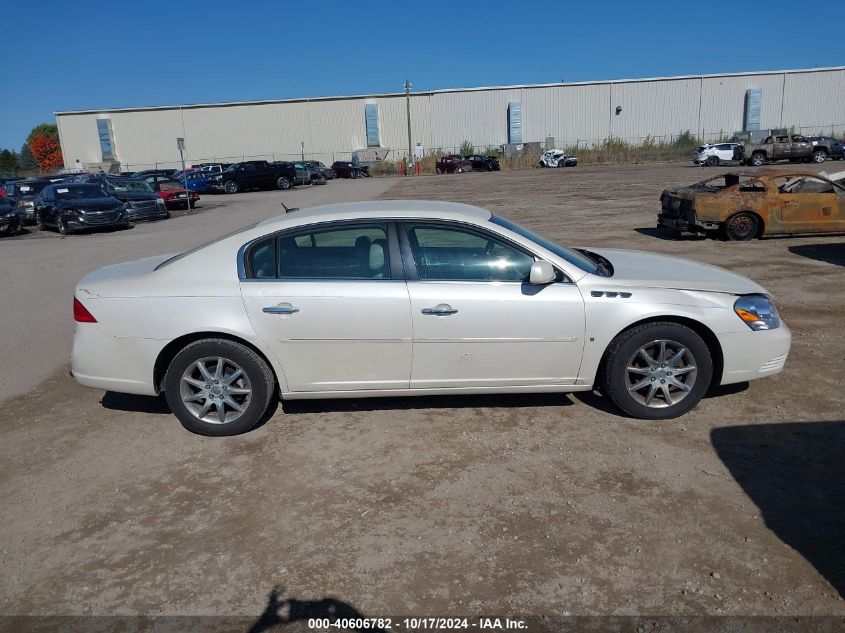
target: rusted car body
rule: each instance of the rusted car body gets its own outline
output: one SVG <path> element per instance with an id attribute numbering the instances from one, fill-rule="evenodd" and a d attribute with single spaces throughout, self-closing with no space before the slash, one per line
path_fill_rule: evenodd
<path id="1" fill-rule="evenodd" d="M 718 235 L 730 240 L 747 240 L 762 236 L 816 233 L 845 232 L 845 180 L 832 180 L 822 175 L 810 172 L 785 170 L 747 171 L 739 170 L 714 177 L 687 187 L 664 190 L 661 196 L 661 210 L 658 216 L 657 227 L 668 227 L 683 235 Z"/>

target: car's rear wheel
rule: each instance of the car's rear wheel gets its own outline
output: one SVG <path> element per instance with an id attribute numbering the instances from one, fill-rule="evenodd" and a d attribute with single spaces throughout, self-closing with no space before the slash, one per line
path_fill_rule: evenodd
<path id="1" fill-rule="evenodd" d="M 280 190 L 285 190 L 289 189 L 291 185 L 290 180 L 286 177 L 280 177 L 277 181 L 277 188 Z"/>
<path id="2" fill-rule="evenodd" d="M 683 325 L 670 322 L 657 322 L 640 325 L 621 334 L 613 341 L 608 349 L 599 378 L 602 390 L 618 408 L 630 416 L 643 419 L 671 419 L 684 414 L 696 406 L 709 387 L 713 371 L 712 355 L 704 340 L 693 330 Z"/>
<path id="3" fill-rule="evenodd" d="M 754 153 L 751 158 L 751 165 L 756 166 L 761 166 L 765 164 L 765 155 L 761 153 Z"/>
<path id="4" fill-rule="evenodd" d="M 756 216 L 750 213 L 743 212 L 733 216 L 726 222 L 724 227 L 725 237 L 730 241 L 747 241 L 757 237 L 759 230 L 759 222 Z"/>
<path id="5" fill-rule="evenodd" d="M 254 428 L 268 411 L 274 391 L 274 378 L 269 366 L 254 350 L 242 344 L 225 339 L 204 339 L 188 345 L 173 358 L 165 377 L 165 395 L 170 408 L 186 429 L 197 434 L 212 436 L 226 436 L 239 434 Z"/>
<path id="6" fill-rule="evenodd" d="M 718 166 L 719 164 L 719 158 L 715 156 L 711 156 L 707 158 L 706 163 L 707 166 Z"/>
<path id="7" fill-rule="evenodd" d="M 224 184 L 224 191 L 229 194 L 234 194 L 239 192 L 239 186 L 237 182 L 233 180 L 227 180 Z"/>
<path id="8" fill-rule="evenodd" d="M 813 152 L 812 157 L 813 162 L 818 163 L 822 163 L 826 161 L 827 157 L 827 153 L 823 150 L 820 150 Z"/>

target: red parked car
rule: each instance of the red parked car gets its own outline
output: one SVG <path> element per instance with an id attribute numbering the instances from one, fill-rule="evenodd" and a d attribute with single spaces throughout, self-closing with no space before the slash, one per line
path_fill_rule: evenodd
<path id="1" fill-rule="evenodd" d="M 472 168 L 472 162 L 459 155 L 447 155 L 438 159 L 435 166 L 435 170 L 437 174 L 452 173 L 460 173 L 470 171 Z"/>
<path id="2" fill-rule="evenodd" d="M 181 182 L 165 176 L 157 175 L 148 175 L 143 178 L 164 201 L 168 209 L 182 207 L 187 207 L 187 196 Z M 194 191 L 189 191 L 192 208 L 200 198 L 198 193 Z"/>

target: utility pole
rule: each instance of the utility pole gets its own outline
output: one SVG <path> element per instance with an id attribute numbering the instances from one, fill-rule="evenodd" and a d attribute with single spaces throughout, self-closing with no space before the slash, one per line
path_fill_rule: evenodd
<path id="1" fill-rule="evenodd" d="M 414 161 L 412 141 L 411 123 L 410 104 L 410 92 L 412 88 L 412 84 L 407 79 L 404 83 L 404 87 L 406 98 L 407 125 L 408 131 L 408 158 L 409 174 L 410 172 L 410 167 Z"/>

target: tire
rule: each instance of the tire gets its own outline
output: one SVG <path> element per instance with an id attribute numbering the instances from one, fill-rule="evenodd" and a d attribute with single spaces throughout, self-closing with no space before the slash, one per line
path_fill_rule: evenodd
<path id="1" fill-rule="evenodd" d="M 277 179 L 277 188 L 280 190 L 285 190 L 289 189 L 291 185 L 290 180 L 286 177 L 283 176 Z"/>
<path id="2" fill-rule="evenodd" d="M 209 436 L 231 436 L 249 431 L 259 423 L 268 411 L 275 389 L 273 373 L 265 361 L 252 349 L 240 343 L 225 339 L 204 339 L 189 344 L 176 355 L 168 367 L 164 382 L 166 400 L 172 411 L 186 429 L 194 433 Z M 241 374 L 228 385 L 224 384 L 226 377 L 236 374 L 236 369 L 241 369 Z M 205 379 L 199 369 L 199 362 L 206 368 L 207 375 Z M 219 359 L 223 359 L 223 366 L 218 374 Z M 240 413 L 229 402 L 243 409 Z M 220 421 L 221 405 L 224 420 Z M 199 417 L 205 407 L 207 412 Z M 206 383 L 211 388 L 205 389 Z"/>
<path id="3" fill-rule="evenodd" d="M 228 194 L 235 194 L 239 192 L 240 188 L 237 182 L 233 180 L 228 180 L 223 184 L 224 191 Z"/>
<path id="4" fill-rule="evenodd" d="M 439 168 L 435 168 L 435 172 L 437 175 L 441 175 L 443 173 L 441 169 Z"/>
<path id="5" fill-rule="evenodd" d="M 45 227 L 40 215 L 36 211 L 35 218 L 35 224 L 36 228 L 40 231 L 44 231 Z"/>
<path id="6" fill-rule="evenodd" d="M 696 332 L 686 326 L 670 322 L 655 322 L 634 327 L 617 336 L 608 348 L 600 371 L 599 380 L 602 391 L 623 412 L 635 418 L 651 420 L 676 418 L 688 412 L 698 404 L 709 388 L 713 373 L 712 355 L 706 343 Z"/>
<path id="7" fill-rule="evenodd" d="M 350 178 L 355 179 L 359 178 L 359 174 L 357 170 L 354 170 L 350 172 Z"/>
<path id="8" fill-rule="evenodd" d="M 826 161 L 827 157 L 827 152 L 823 150 L 819 150 L 812 153 L 812 161 L 815 163 L 822 163 Z"/>
<path id="9" fill-rule="evenodd" d="M 565 168 L 566 166 L 565 160 L 560 160 L 557 165 L 558 168 Z"/>
<path id="10" fill-rule="evenodd" d="M 63 218 L 58 217 L 56 222 L 57 228 L 58 233 L 64 236 L 69 234 L 67 227 Z"/>
<path id="11" fill-rule="evenodd" d="M 764 165 L 766 161 L 765 160 L 765 154 L 760 153 L 756 153 L 752 155 L 750 161 L 750 165 L 759 167 Z"/>
<path id="12" fill-rule="evenodd" d="M 748 241 L 758 236 L 760 228 L 760 223 L 757 216 L 747 212 L 743 212 L 735 215 L 728 219 L 724 226 L 724 231 L 726 239 L 730 241 Z"/>

